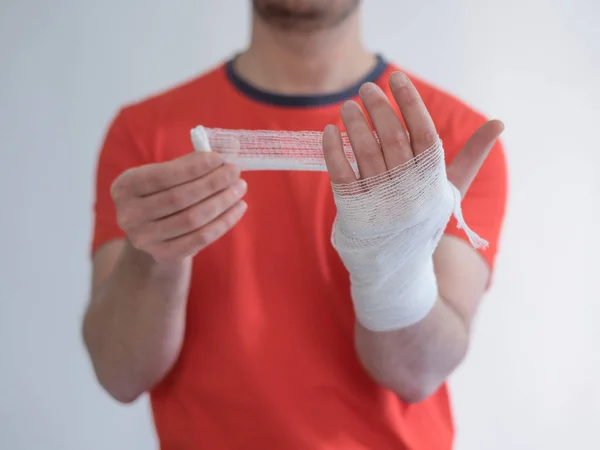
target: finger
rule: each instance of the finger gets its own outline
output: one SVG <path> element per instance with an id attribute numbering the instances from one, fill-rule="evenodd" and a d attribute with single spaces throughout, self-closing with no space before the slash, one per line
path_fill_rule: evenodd
<path id="1" fill-rule="evenodd" d="M 222 158 L 218 153 L 213 152 L 197 153 L 188 154 L 184 156 L 167 162 L 150 164 L 133 169 L 125 173 L 123 183 L 129 190 L 129 194 L 137 196 L 145 196 L 171 188 L 188 182 L 201 177 L 218 167 L 223 163 Z"/>
<path id="2" fill-rule="evenodd" d="M 217 152 L 223 159 L 224 163 L 236 164 L 241 149 L 241 145 L 239 139 L 231 135 L 224 131 L 214 135 L 212 145 L 213 151 Z"/>
<path id="3" fill-rule="evenodd" d="M 406 131 L 398 115 L 394 110 L 387 97 L 380 87 L 373 83 L 366 83 L 359 89 L 359 94 L 371 119 L 380 141 L 386 165 L 388 170 L 398 166 L 408 161 L 414 157 Z"/>
<path id="4" fill-rule="evenodd" d="M 189 208 L 174 215 L 152 223 L 148 228 L 147 235 L 152 237 L 153 242 L 164 241 L 182 236 L 201 228 L 209 223 L 221 215 L 235 204 L 240 201 L 247 191 L 247 183 L 243 180 L 239 178 L 232 186 L 201 202 Z"/>
<path id="5" fill-rule="evenodd" d="M 198 203 L 227 188 L 239 178 L 240 174 L 240 170 L 237 166 L 230 164 L 224 164 L 206 175 L 186 183 L 139 199 L 138 205 L 144 220 L 155 220 L 167 217 L 184 210 Z"/>
<path id="6" fill-rule="evenodd" d="M 394 72 L 389 79 L 389 84 L 393 95 L 400 109 L 410 135 L 410 140 L 412 149 L 415 156 L 419 155 L 434 145 L 438 142 L 438 135 L 434 123 L 417 90 L 408 77 L 408 76 L 401 72 Z"/>
<path id="7" fill-rule="evenodd" d="M 356 177 L 354 171 L 345 155 L 343 143 L 339 128 L 334 125 L 328 125 L 323 132 L 323 149 L 325 161 L 331 182 L 337 184 L 344 184 L 356 181 Z"/>
<path id="8" fill-rule="evenodd" d="M 463 148 L 447 167 L 447 175 L 448 179 L 460 192 L 463 198 L 468 189 L 498 138 L 504 130 L 504 124 L 500 121 L 496 120 L 492 120 L 483 125 L 472 135 Z"/>
<path id="9" fill-rule="evenodd" d="M 161 243 L 154 252 L 155 258 L 159 260 L 170 260 L 183 258 L 195 255 L 197 253 L 219 239 L 238 223 L 245 213 L 247 209 L 247 203 L 243 201 L 239 201 L 217 218 L 203 227 L 179 238 Z"/>
<path id="10" fill-rule="evenodd" d="M 377 175 L 386 171 L 385 161 L 380 147 L 364 115 L 360 106 L 354 101 L 347 101 L 343 106 L 341 110 L 341 116 L 347 132 L 350 142 L 357 161 L 361 178 Z"/>

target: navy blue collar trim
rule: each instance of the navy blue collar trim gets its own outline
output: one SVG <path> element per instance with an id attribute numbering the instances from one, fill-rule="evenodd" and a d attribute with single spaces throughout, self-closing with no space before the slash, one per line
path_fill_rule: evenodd
<path id="1" fill-rule="evenodd" d="M 245 95 L 259 102 L 277 106 L 288 107 L 309 107 L 324 106 L 342 102 L 356 96 L 361 85 L 367 82 L 376 82 L 389 66 L 382 56 L 377 55 L 377 61 L 375 67 L 361 80 L 351 87 L 342 91 L 335 93 L 320 95 L 285 95 L 272 93 L 258 88 L 252 85 L 240 77 L 236 72 L 234 68 L 235 57 L 226 63 L 226 72 L 229 79 L 234 86 Z"/>

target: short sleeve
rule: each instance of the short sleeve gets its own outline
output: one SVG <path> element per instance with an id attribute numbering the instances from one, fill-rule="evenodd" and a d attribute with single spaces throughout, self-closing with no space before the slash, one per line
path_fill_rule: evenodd
<path id="1" fill-rule="evenodd" d="M 505 213 L 507 197 L 507 171 L 505 153 L 501 141 L 497 141 L 470 187 L 462 202 L 462 209 L 464 218 L 469 227 L 490 244 L 487 248 L 478 250 L 493 272 Z M 486 121 L 481 117 L 471 122 L 472 126 L 465 125 L 463 138 L 456 142 L 461 148 L 474 131 Z M 469 241 L 463 230 L 458 228 L 456 219 L 452 217 L 444 233 Z M 453 154 L 459 153 L 457 149 Z"/>
<path id="2" fill-rule="evenodd" d="M 98 156 L 96 168 L 93 232 L 91 247 L 92 254 L 101 246 L 109 241 L 126 237 L 124 233 L 117 224 L 115 207 L 110 193 L 112 184 L 119 175 L 128 169 L 147 163 L 147 159 L 141 148 L 134 139 L 126 118 L 126 110 L 121 110 L 114 118 L 108 129 Z"/>

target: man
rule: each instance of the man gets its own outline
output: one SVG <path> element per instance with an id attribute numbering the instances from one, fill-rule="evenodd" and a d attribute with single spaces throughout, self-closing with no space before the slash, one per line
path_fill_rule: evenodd
<path id="1" fill-rule="evenodd" d="M 359 37 L 359 0 L 254 0 L 252 40 L 247 51 L 206 74 L 162 94 L 122 109 L 109 129 L 98 163 L 92 298 L 84 320 L 83 333 L 99 382 L 117 401 L 130 402 L 149 391 L 157 432 L 163 450 L 200 449 L 450 449 L 454 437 L 446 380 L 464 358 L 475 311 L 489 283 L 505 206 L 506 182 L 504 155 L 496 140 L 502 131 L 501 122 L 488 121 L 452 96 L 400 71 L 363 47 Z M 331 188 L 357 181 L 341 147 L 340 129 L 347 130 L 362 178 L 370 179 L 404 164 L 433 147 L 439 134 L 444 144 L 448 180 L 463 193 L 462 211 L 471 228 L 490 243 L 486 250 L 476 251 L 452 218 L 442 236 L 425 236 L 436 245 L 419 269 L 419 286 L 434 290 L 425 301 L 430 303 L 416 319 L 381 328 L 366 320 L 356 273 L 329 240 L 337 210 Z M 263 171 L 242 172 L 215 152 L 193 153 L 188 131 L 199 124 L 215 128 L 325 131 L 322 145 L 329 172 Z M 410 267 L 412 254 L 424 254 L 412 237 L 395 253 Z M 404 290 L 382 299 L 392 312 L 409 307 Z M 382 142 L 375 141 L 368 121 L 373 124 Z M 425 280 L 429 266 L 434 280 Z M 407 275 L 400 270 L 391 281 Z"/>

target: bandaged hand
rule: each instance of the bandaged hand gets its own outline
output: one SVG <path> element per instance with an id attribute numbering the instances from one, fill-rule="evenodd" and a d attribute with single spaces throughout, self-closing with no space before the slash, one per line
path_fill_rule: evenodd
<path id="1" fill-rule="evenodd" d="M 443 146 L 432 120 L 419 94 L 407 76 L 397 71 L 389 77 L 390 88 L 406 125 L 407 131 L 383 91 L 373 83 L 362 85 L 360 96 L 375 132 L 371 128 L 360 106 L 350 100 L 342 108 L 341 115 L 347 134 L 342 135 L 337 127 L 331 125 L 326 128 L 323 137 L 323 150 L 337 208 L 337 214 L 332 233 L 332 242 L 350 274 L 352 297 L 358 321 L 366 328 L 376 332 L 403 328 L 419 322 L 428 314 L 439 296 L 432 256 L 453 213 L 474 247 L 485 247 L 486 242 L 469 229 L 462 217 L 460 206 L 461 199 L 503 129 L 502 122 L 490 121 L 478 129 L 446 170 Z M 348 139 L 357 165 L 351 164 L 344 143 Z"/>

